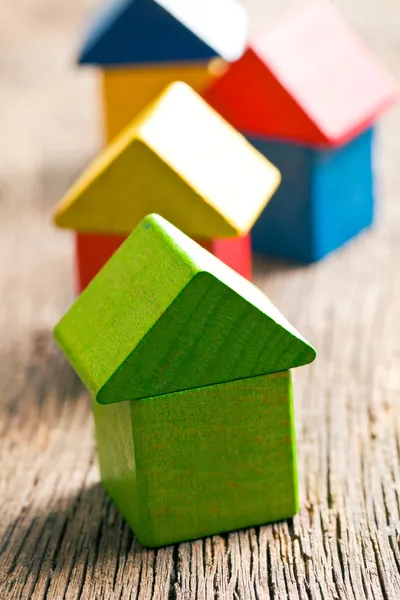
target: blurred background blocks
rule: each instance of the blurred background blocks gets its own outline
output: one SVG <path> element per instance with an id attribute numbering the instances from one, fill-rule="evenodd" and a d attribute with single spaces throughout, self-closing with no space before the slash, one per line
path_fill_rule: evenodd
<path id="1" fill-rule="evenodd" d="M 115 0 L 101 10 L 89 28 L 79 59 L 80 64 L 96 65 L 103 70 L 103 88 L 106 134 L 108 142 L 112 139 L 151 101 L 159 94 L 166 85 L 176 80 L 184 81 L 196 89 L 200 88 L 224 66 L 213 60 L 233 61 L 240 57 L 244 50 L 247 39 L 248 19 L 245 9 L 238 0 L 163 0 Z"/>
<path id="2" fill-rule="evenodd" d="M 372 223 L 374 198 L 372 142 L 373 138 L 370 129 L 385 109 L 394 102 L 397 92 L 394 81 L 336 12 L 329 2 L 322 0 L 307 3 L 267 32 L 254 36 L 242 58 L 228 67 L 227 71 L 204 92 L 205 99 L 237 128 L 282 171 L 283 185 L 253 229 L 253 248 L 263 253 L 303 262 L 317 261 Z"/>
<path id="3" fill-rule="evenodd" d="M 255 224 L 252 231 L 253 248 L 265 254 L 305 263 L 319 260 L 371 225 L 373 220 L 375 191 L 373 175 L 373 129 L 371 128 L 342 147 L 329 150 L 302 146 L 296 143 L 288 143 L 258 138 L 249 138 L 255 147 L 272 161 L 285 174 L 282 183 L 276 195 Z"/>
<path id="4" fill-rule="evenodd" d="M 77 244 L 79 289 L 83 289 L 116 247 L 148 213 L 155 212 L 166 218 L 190 236 L 204 243 L 230 266 L 251 279 L 251 246 L 242 239 L 249 231 L 279 184 L 280 175 L 277 169 L 242 136 L 220 117 L 198 94 L 185 84 L 177 82 L 169 86 L 94 162 L 75 183 L 57 208 L 55 221 L 58 226 L 75 230 L 80 238 Z M 105 236 L 118 236 L 108 243 L 103 241 Z M 229 238 L 226 250 L 224 238 Z"/>

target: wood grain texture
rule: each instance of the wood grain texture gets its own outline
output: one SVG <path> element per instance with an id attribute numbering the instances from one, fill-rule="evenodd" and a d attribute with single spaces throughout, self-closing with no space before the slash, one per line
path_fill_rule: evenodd
<path id="1" fill-rule="evenodd" d="M 400 594 L 399 514 L 400 464 L 400 329 L 398 316 L 400 289 L 400 174 L 398 166 L 400 147 L 400 113 L 397 109 L 386 117 L 378 134 L 379 177 L 382 200 L 377 228 L 322 264 L 305 268 L 277 262 L 255 261 L 255 280 L 287 316 L 320 349 L 316 363 L 294 373 L 298 436 L 301 511 L 295 520 L 153 551 L 142 550 L 98 483 L 90 405 L 85 391 L 51 338 L 51 329 L 73 300 L 73 242 L 70 236 L 49 226 L 50 210 L 101 145 L 96 112 L 96 79 L 71 69 L 77 31 L 82 21 L 85 1 L 24 0 L 0 3 L 1 42 L 0 131 L 0 300 L 0 597 L 9 600 L 214 600 L 285 600 L 289 597 L 298 600 L 397 600 Z M 339 0 L 337 4 L 399 80 L 400 76 L 398 0 Z M 290 3 L 247 0 L 256 25 L 279 14 Z"/>
<path id="2" fill-rule="evenodd" d="M 75 183 L 61 201 L 54 217 L 59 227 L 72 228 L 78 231 L 121 234 L 130 233 L 147 214 L 155 212 L 167 219 L 191 237 L 203 239 L 241 235 L 248 233 L 257 218 L 280 183 L 280 175 L 277 169 L 241 135 L 203 101 L 196 92 L 183 82 L 174 82 L 167 87 L 97 158 Z"/>
<path id="3" fill-rule="evenodd" d="M 259 289 L 230 269 L 160 216 L 151 214 L 143 220 L 74 303 L 55 328 L 55 338 L 94 398 L 102 404 L 139 399 L 286 370 L 309 363 L 315 359 L 315 351 L 287 321 Z"/>
<path id="4" fill-rule="evenodd" d="M 373 125 L 379 116 L 396 100 L 397 93 L 395 81 L 346 23 L 329 0 L 310 0 L 290 15 L 252 37 L 244 56 L 230 66 L 222 78 L 216 80 L 205 94 L 206 99 L 234 126 L 249 135 L 297 141 L 301 143 L 327 147 L 342 145 Z"/>
<path id="5" fill-rule="evenodd" d="M 289 371 L 277 373 L 170 394 L 139 401 L 128 401 L 109 406 L 101 406 L 93 401 L 96 435 L 102 480 L 106 489 L 139 540 L 144 546 L 157 547 L 292 517 L 298 510 L 297 468 L 291 375 Z"/>

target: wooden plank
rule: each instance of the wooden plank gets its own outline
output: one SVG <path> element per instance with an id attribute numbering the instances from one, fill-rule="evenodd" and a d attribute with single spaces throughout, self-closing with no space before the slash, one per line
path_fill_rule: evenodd
<path id="1" fill-rule="evenodd" d="M 400 427 L 399 383 L 400 327 L 398 318 L 400 253 L 399 167 L 400 113 L 397 109 L 384 120 L 378 135 L 379 176 L 382 201 L 378 228 L 321 265 L 295 268 L 287 263 L 255 260 L 255 279 L 265 292 L 319 349 L 318 360 L 308 368 L 295 371 L 301 511 L 293 520 L 153 551 L 145 550 L 137 543 L 100 486 L 95 456 L 90 403 L 79 381 L 51 339 L 51 328 L 73 300 L 72 239 L 49 226 L 49 212 L 100 144 L 94 108 L 96 80 L 67 69 L 85 3 L 80 1 L 22 0 L 18 3 L 0 2 L 3 50 L 1 63 L 0 112 L 2 139 L 0 146 L 0 508 L 0 597 L 12 600 L 99 600 L 215 600 L 254 600 L 321 599 L 325 600 L 396 599 L 400 597 L 399 521 Z M 397 0 L 341 0 L 337 2 L 394 74 L 400 79 Z M 279 3 L 247 0 L 257 24 L 288 7 L 289 0 Z"/>
<path id="2" fill-rule="evenodd" d="M 147 214 L 158 213 L 192 237 L 203 239 L 244 235 L 248 232 L 279 184 L 280 178 L 278 170 L 202 100 L 198 94 L 182 82 L 174 82 L 105 150 L 97 158 L 73 185 L 57 208 L 54 220 L 58 226 L 85 232 L 129 234 Z"/>
<path id="3" fill-rule="evenodd" d="M 291 376 L 287 370 L 277 373 L 170 394 L 139 401 L 127 401 L 105 407 L 93 402 L 101 475 L 104 486 L 141 543 L 147 546 L 156 547 L 292 517 L 298 510 L 297 468 Z"/>
<path id="4" fill-rule="evenodd" d="M 57 341 L 93 396 L 102 404 L 139 399 L 285 370 L 311 362 L 315 357 L 315 351 L 286 320 L 265 296 L 256 287 L 233 271 L 161 217 L 153 215 L 146 218 L 117 251 L 57 325 L 55 335 Z"/>

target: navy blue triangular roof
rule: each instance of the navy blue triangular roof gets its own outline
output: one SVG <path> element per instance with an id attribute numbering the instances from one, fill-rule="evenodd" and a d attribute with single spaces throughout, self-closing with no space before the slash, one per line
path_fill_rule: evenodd
<path id="1" fill-rule="evenodd" d="M 247 14 L 239 0 L 115 0 L 99 12 L 90 27 L 79 58 L 79 64 L 94 64 L 104 66 L 115 66 L 119 65 L 207 60 L 218 56 L 228 61 L 234 61 L 242 55 L 246 45 L 248 24 Z"/>

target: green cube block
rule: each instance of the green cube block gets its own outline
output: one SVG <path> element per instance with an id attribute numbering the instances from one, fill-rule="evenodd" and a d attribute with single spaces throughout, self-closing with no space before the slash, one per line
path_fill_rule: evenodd
<path id="1" fill-rule="evenodd" d="M 107 491 L 143 545 L 159 546 L 291 517 L 298 511 L 297 477 L 291 379 L 289 370 L 277 373 L 140 400 L 108 405 L 93 403 L 102 482 Z"/>
<path id="2" fill-rule="evenodd" d="M 142 222 L 89 285 L 56 327 L 55 338 L 92 394 L 101 476 L 105 487 L 141 542 L 149 546 L 158 546 L 290 517 L 295 514 L 298 504 L 291 379 L 289 369 L 312 362 L 316 352 L 259 290 L 159 216 L 153 215 Z"/>

